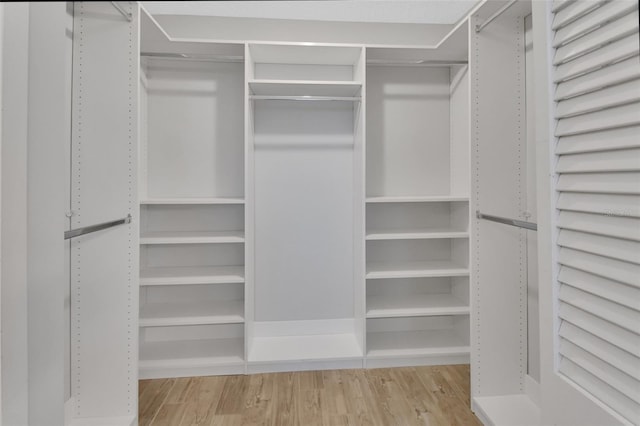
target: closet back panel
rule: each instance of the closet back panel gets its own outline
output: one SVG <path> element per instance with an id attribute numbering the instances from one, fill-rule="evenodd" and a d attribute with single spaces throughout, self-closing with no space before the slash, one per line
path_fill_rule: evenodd
<path id="1" fill-rule="evenodd" d="M 445 195 L 450 193 L 450 103 L 450 73 L 448 68 L 371 66 L 367 68 L 367 196 L 430 195 Z"/>
<path id="2" fill-rule="evenodd" d="M 202 266 L 240 266 L 244 264 L 244 249 L 243 244 L 238 243 L 234 244 L 205 244 L 169 245 L 154 245 L 143 247 L 141 251 L 141 268 L 157 267 Z"/>
<path id="3" fill-rule="evenodd" d="M 428 230 L 449 229 L 462 232 L 468 231 L 468 202 L 444 202 L 440 203 L 392 203 L 368 204 L 366 220 L 368 230 L 388 230 L 421 229 Z"/>
<path id="4" fill-rule="evenodd" d="M 244 192 L 243 178 L 244 172 L 243 96 L 244 72 L 242 63 L 218 63 L 153 59 L 149 62 L 147 70 L 148 86 L 147 98 L 148 142 L 147 150 L 148 196 L 153 198 L 174 197 L 242 197 Z"/>
<path id="5" fill-rule="evenodd" d="M 352 66 L 340 65 L 327 65 L 323 66 L 303 64 L 296 65 L 288 64 L 277 64 L 255 63 L 255 79 L 282 80 L 309 80 L 332 81 L 347 81 L 354 80 L 354 71 Z"/>
<path id="6" fill-rule="evenodd" d="M 142 222 L 142 232 L 175 231 L 240 231 L 244 229 L 244 206 L 240 205 L 146 205 L 141 208 Z"/>
<path id="7" fill-rule="evenodd" d="M 432 261 L 455 261 L 457 264 L 464 265 L 468 264 L 468 249 L 469 245 L 467 240 L 444 239 L 412 240 L 367 241 L 367 262 L 409 262 Z"/>
<path id="8" fill-rule="evenodd" d="M 258 102 L 255 108 L 255 321 L 309 320 L 349 318 L 354 316 L 354 227 L 353 204 L 354 189 L 353 130 L 353 104 L 340 102 Z"/>

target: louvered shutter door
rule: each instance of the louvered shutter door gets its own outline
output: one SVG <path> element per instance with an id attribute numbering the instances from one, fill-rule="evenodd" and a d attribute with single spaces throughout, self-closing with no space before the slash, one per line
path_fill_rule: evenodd
<path id="1" fill-rule="evenodd" d="M 638 22 L 638 2 L 625 0 L 599 1 L 556 1 L 553 6 L 555 108 L 557 145 L 555 170 L 558 177 L 556 189 L 558 264 L 558 311 L 559 319 L 558 342 L 559 372 L 633 424 L 640 424 L 640 68 Z"/>

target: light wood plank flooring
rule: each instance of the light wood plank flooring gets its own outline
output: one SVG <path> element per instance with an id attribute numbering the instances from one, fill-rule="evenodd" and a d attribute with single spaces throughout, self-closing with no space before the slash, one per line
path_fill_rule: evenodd
<path id="1" fill-rule="evenodd" d="M 189 426 L 194 425 L 221 426 L 270 425 L 323 426 L 362 425 L 399 426 L 421 425 L 438 426 L 467 426 L 482 425 L 469 409 L 469 365 L 417 367 L 362 370 L 340 370 L 231 376 L 202 377 L 170 379 L 142 380 L 139 385 L 139 426 Z"/>

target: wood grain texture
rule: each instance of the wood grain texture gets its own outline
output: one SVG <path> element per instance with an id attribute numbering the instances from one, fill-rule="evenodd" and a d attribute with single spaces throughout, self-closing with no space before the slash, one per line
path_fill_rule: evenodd
<path id="1" fill-rule="evenodd" d="M 147 380 L 139 381 L 139 425 L 144 426 L 353 426 L 359 425 L 382 426 L 481 426 L 480 422 L 469 409 L 470 389 L 469 365 L 454 366 L 416 367 L 363 370 L 340 370 L 263 374 L 244 376 L 221 376 Z"/>

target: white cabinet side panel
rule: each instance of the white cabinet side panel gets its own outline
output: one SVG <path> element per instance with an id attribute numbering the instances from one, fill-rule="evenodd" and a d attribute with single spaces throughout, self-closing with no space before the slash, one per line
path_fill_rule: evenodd
<path id="1" fill-rule="evenodd" d="M 472 211 L 522 220 L 526 197 L 524 190 L 525 180 L 525 145 L 524 19 L 510 9 L 478 33 L 470 29 L 471 39 L 470 58 L 471 63 L 472 145 Z M 523 393 L 526 370 L 526 231 L 494 222 L 476 219 L 472 221 L 472 366 L 472 396 L 488 396 Z"/>
<path id="2" fill-rule="evenodd" d="M 73 334 L 72 366 L 72 391 L 76 406 L 73 414 L 75 418 L 137 416 L 137 386 L 138 248 L 137 168 L 139 59 L 138 6 L 132 2 L 117 2 L 133 16 L 130 23 L 108 2 L 80 2 L 75 4 L 75 23 L 73 82 L 72 203 L 74 228 L 132 216 L 132 223 L 76 238 L 72 244 L 72 322 Z"/>
<path id="3" fill-rule="evenodd" d="M 528 221 L 537 223 L 537 215 L 536 168 L 535 119 L 534 109 L 535 101 L 535 89 L 533 83 L 534 76 L 533 51 L 534 47 L 531 33 L 532 19 L 529 15 L 525 20 L 525 46 L 526 76 L 526 160 L 525 164 L 526 172 L 526 216 Z M 539 317 L 537 245 L 537 232 L 530 231 L 526 232 L 527 246 L 527 353 L 528 365 L 527 370 L 529 375 L 539 382 L 540 378 L 539 341 Z"/>

